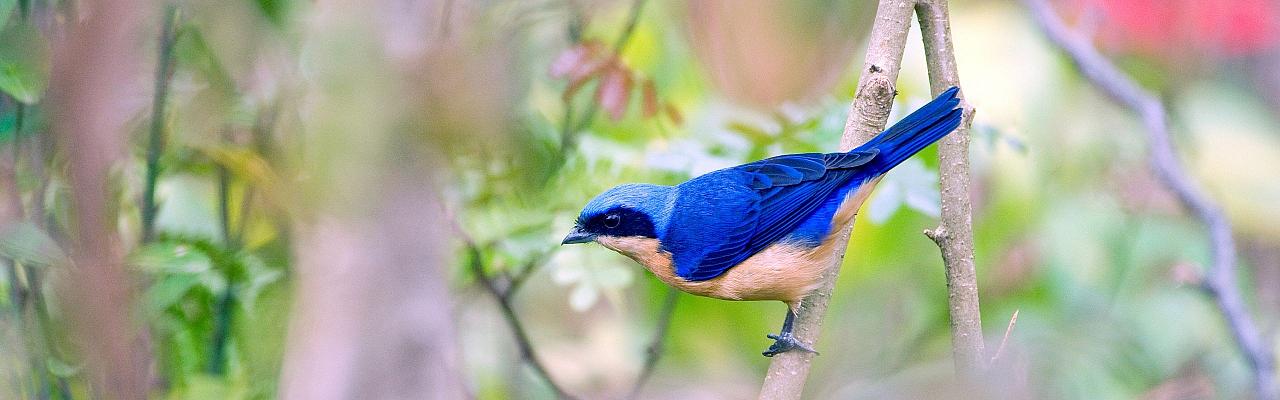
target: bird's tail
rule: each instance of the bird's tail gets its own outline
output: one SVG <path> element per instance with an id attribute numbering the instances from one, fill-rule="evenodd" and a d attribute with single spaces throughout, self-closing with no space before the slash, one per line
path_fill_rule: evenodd
<path id="1" fill-rule="evenodd" d="M 886 172 L 929 145 L 947 135 L 961 123 L 962 109 L 957 108 L 959 102 L 957 98 L 958 88 L 952 86 L 927 104 L 913 112 L 865 144 L 857 148 L 854 152 L 875 149 L 879 152 L 868 164 L 869 169 L 876 172 L 872 176 Z"/>

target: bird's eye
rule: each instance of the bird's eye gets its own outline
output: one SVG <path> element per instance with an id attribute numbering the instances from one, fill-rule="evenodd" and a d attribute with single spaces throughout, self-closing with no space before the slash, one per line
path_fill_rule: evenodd
<path id="1" fill-rule="evenodd" d="M 620 225 L 621 219 L 619 215 L 615 214 L 610 214 L 604 217 L 603 223 L 605 227 L 610 229 L 618 227 Z"/>

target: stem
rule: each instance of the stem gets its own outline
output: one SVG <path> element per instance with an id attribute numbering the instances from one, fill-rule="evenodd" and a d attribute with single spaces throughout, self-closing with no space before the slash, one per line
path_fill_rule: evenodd
<path id="1" fill-rule="evenodd" d="M 939 143 L 941 198 L 940 226 L 924 233 L 940 247 L 945 267 L 945 274 L 947 282 L 954 368 L 957 375 L 970 381 L 979 376 L 986 366 L 974 253 L 971 213 L 969 156 L 970 128 L 975 111 L 965 100 L 961 91 L 962 121 L 958 128 Z M 959 87 L 960 83 L 951 37 L 947 0 L 921 0 L 916 6 L 923 39 L 932 93 L 936 95 L 951 87 Z"/>
<path id="2" fill-rule="evenodd" d="M 513 306 L 510 301 L 510 292 L 500 289 L 492 277 L 485 275 L 481 249 L 474 242 L 468 241 L 467 248 L 471 259 L 469 266 L 471 271 L 484 287 L 496 300 L 508 325 L 512 332 L 522 357 L 555 393 L 560 398 L 572 399 L 573 397 L 560 387 L 551 376 L 546 368 L 537 357 L 534 351 L 533 346 L 523 325 L 516 314 Z"/>
<path id="3" fill-rule="evenodd" d="M 913 0 L 880 0 L 870 36 L 861 78 L 850 111 L 841 140 L 841 151 L 847 151 L 869 140 L 885 128 L 896 91 L 895 84 L 900 68 L 902 56 L 911 22 Z M 836 251 L 839 255 L 824 274 L 820 288 L 804 299 L 796 314 L 794 334 L 801 342 L 812 347 L 817 338 L 843 259 L 853 221 L 841 229 Z M 786 352 L 773 357 L 760 393 L 762 399 L 797 399 L 801 397 L 814 354 L 805 352 Z"/>
<path id="4" fill-rule="evenodd" d="M 669 287 L 660 312 L 654 336 L 646 351 L 646 357 L 642 368 L 627 399 L 634 399 L 638 397 L 644 385 L 651 376 L 663 352 L 667 332 L 670 326 L 680 292 L 676 289 Z"/>
<path id="5" fill-rule="evenodd" d="M 210 374 L 220 375 L 225 371 L 226 349 L 232 320 L 232 316 L 238 274 L 228 265 L 223 273 L 226 283 L 224 291 L 219 297 L 215 310 L 215 324 L 207 369 Z M 239 245 L 233 241 L 230 223 L 230 181 L 229 172 L 220 163 L 217 167 L 218 188 L 219 222 L 221 226 L 223 244 L 228 252 L 235 252 Z"/>
<path id="6" fill-rule="evenodd" d="M 160 172 L 159 159 L 164 149 L 165 107 L 173 68 L 172 49 L 175 37 L 174 27 L 177 11 L 176 6 L 170 4 L 165 7 L 163 27 L 160 34 L 159 53 L 155 78 L 151 120 L 146 158 L 146 179 L 141 211 L 142 225 L 142 243 L 149 243 L 155 238 L 154 227 L 157 208 L 155 198 L 156 183 Z"/>
<path id="7" fill-rule="evenodd" d="M 1023 0 L 1050 41 L 1060 47 L 1090 82 L 1117 102 L 1139 115 L 1145 127 L 1150 167 L 1159 180 L 1205 225 L 1211 240 L 1211 263 L 1203 280 L 1203 288 L 1216 304 L 1226 321 L 1239 349 L 1254 374 L 1255 396 L 1261 400 L 1280 400 L 1280 390 L 1276 384 L 1275 360 L 1271 349 L 1248 312 L 1236 278 L 1236 247 L 1230 223 L 1220 207 L 1212 201 L 1184 169 L 1173 146 L 1164 105 L 1157 97 L 1139 86 L 1094 48 L 1089 40 L 1071 31 L 1056 15 L 1049 4 L 1042 0 Z"/>
<path id="8" fill-rule="evenodd" d="M 594 118 L 598 110 L 598 104 L 594 101 L 589 103 L 581 118 L 574 123 L 572 108 L 572 98 L 565 100 L 565 112 L 561 135 L 561 147 L 560 151 L 561 159 L 576 145 L 576 135 L 587 127 Z M 630 9 L 627 22 L 623 30 L 615 41 L 613 52 L 614 56 L 620 56 L 630 42 L 643 10 L 646 0 L 634 0 Z"/>

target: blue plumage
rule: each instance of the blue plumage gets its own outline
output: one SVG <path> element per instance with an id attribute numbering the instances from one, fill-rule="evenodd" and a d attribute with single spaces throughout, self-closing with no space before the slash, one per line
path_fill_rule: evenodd
<path id="1" fill-rule="evenodd" d="M 785 301 L 793 309 L 816 281 L 822 261 L 793 254 L 814 254 L 831 242 L 832 223 L 848 195 L 954 130 L 960 123 L 962 110 L 958 108 L 957 89 L 953 87 L 860 147 L 844 153 L 814 153 L 783 155 L 705 174 L 675 186 L 628 184 L 610 189 L 587 204 L 564 244 L 596 241 L 636 259 L 668 283 L 692 293 L 727 299 L 773 299 Z M 778 340 L 764 355 L 771 355 L 797 348 L 809 350 L 790 335 L 794 314 L 790 309 L 781 334 L 769 336 Z M 782 253 L 743 263 L 769 249 L 782 249 Z M 740 272 L 725 274 L 734 267 L 752 263 Z"/>
<path id="2" fill-rule="evenodd" d="M 783 155 L 706 174 L 676 186 L 675 212 L 668 223 L 667 235 L 658 237 L 662 247 L 673 255 L 677 275 L 692 281 L 712 279 L 770 245 L 783 240 L 813 246 L 829 233 L 831 219 L 845 194 L 870 179 L 879 176 L 951 131 L 959 124 L 961 111 L 957 108 L 956 89 L 952 88 L 864 145 L 846 153 Z"/>

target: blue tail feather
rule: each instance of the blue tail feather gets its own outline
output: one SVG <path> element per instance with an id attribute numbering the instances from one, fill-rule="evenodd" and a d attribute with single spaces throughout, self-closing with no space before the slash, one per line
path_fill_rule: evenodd
<path id="1" fill-rule="evenodd" d="M 959 88 L 951 87 L 929 103 L 912 113 L 865 144 L 851 151 L 856 152 L 874 149 L 878 151 L 877 156 L 868 163 L 867 168 L 873 177 L 888 171 L 921 150 L 950 133 L 961 123 L 962 109 L 956 108 L 960 102 L 956 97 Z"/>

